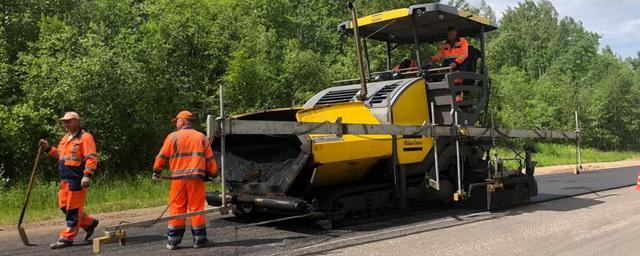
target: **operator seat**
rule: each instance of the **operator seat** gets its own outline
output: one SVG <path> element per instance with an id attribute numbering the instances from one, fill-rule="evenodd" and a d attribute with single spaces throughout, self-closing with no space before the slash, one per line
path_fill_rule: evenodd
<path id="1" fill-rule="evenodd" d="M 477 62 L 478 60 L 481 56 L 481 51 L 470 45 L 468 47 L 468 56 L 465 60 L 460 66 L 460 70 L 462 71 L 471 72 L 476 72 L 477 70 Z"/>

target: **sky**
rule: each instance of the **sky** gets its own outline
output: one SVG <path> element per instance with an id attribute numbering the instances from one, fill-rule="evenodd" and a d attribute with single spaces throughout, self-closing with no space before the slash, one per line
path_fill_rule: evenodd
<path id="1" fill-rule="evenodd" d="M 550 0 L 561 17 L 565 16 L 569 16 L 582 22 L 584 27 L 590 31 L 597 32 L 601 37 L 600 44 L 601 48 L 608 44 L 619 55 L 623 57 L 635 57 L 640 49 L 640 0 Z M 508 7 L 517 7 L 519 0 L 485 0 L 492 8 L 499 19 Z M 471 0 L 472 5 L 479 6 L 481 0 Z"/>

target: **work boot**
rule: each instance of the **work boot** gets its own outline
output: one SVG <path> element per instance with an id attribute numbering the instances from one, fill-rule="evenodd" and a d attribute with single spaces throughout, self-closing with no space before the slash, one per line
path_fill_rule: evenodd
<path id="1" fill-rule="evenodd" d="M 56 242 L 49 245 L 50 248 L 53 249 L 59 249 L 72 246 L 73 245 L 73 241 L 71 240 L 61 238 Z"/>
<path id="2" fill-rule="evenodd" d="M 86 228 L 84 229 L 86 233 L 85 232 L 84 240 L 87 241 L 90 239 L 94 232 L 96 227 L 98 226 L 99 222 L 97 219 L 93 219 L 92 223 Z"/>
<path id="3" fill-rule="evenodd" d="M 178 248 L 178 244 L 167 243 L 166 246 L 167 249 L 170 250 L 174 250 Z"/>
<path id="4" fill-rule="evenodd" d="M 199 248 L 206 247 L 209 243 L 209 239 L 205 237 L 206 238 L 194 239 L 193 248 Z"/>

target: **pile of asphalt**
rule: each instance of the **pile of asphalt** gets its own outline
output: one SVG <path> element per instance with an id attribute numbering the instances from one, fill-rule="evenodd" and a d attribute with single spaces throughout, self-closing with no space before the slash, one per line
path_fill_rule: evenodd
<path id="1" fill-rule="evenodd" d="M 293 162 L 300 153 L 299 149 L 291 146 L 283 145 L 274 145 L 267 147 L 262 146 L 259 149 L 247 151 L 249 147 L 244 147 L 242 152 L 228 152 L 225 155 L 225 165 L 230 180 L 245 183 L 262 183 L 279 184 L 280 180 L 271 180 L 271 178 L 281 172 L 286 171 L 293 166 Z"/>

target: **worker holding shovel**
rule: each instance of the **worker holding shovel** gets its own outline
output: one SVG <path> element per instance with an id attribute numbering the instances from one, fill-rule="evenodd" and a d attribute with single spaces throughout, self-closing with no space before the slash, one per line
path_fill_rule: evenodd
<path id="1" fill-rule="evenodd" d="M 60 184 L 60 189 L 58 195 L 58 201 L 59 207 L 66 216 L 66 228 L 60 232 L 58 241 L 49 245 L 51 249 L 57 249 L 71 246 L 80 227 L 86 231 L 84 240 L 89 240 L 98 224 L 100 222 L 83 212 L 84 203 L 87 193 L 87 189 L 91 182 L 97 167 L 98 162 L 95 143 L 92 135 L 80 128 L 80 118 L 78 114 L 74 112 L 67 112 L 60 120 L 64 128 L 67 132 L 60 141 L 57 148 L 49 145 L 48 141 L 44 139 L 40 140 L 40 146 L 47 152 L 49 156 L 58 160 L 58 165 Z"/>

